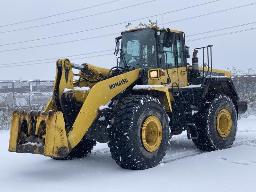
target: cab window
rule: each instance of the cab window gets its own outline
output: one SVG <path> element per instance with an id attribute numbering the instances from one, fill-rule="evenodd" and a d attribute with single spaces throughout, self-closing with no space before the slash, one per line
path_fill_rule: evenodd
<path id="1" fill-rule="evenodd" d="M 181 38 L 178 36 L 176 39 L 177 56 L 177 64 L 179 67 L 184 66 L 185 62 L 184 64 L 183 46 Z"/>
<path id="2" fill-rule="evenodd" d="M 164 52 L 164 57 L 165 65 L 169 68 L 175 67 L 175 61 L 174 52 L 173 45 L 170 47 L 165 47 L 163 48 Z"/>

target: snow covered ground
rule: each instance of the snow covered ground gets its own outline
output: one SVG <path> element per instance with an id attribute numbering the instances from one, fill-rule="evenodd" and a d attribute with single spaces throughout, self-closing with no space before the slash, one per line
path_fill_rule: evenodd
<path id="1" fill-rule="evenodd" d="M 184 135 L 173 138 L 171 147 L 168 152 L 162 164 L 155 168 L 142 171 L 135 171 L 125 170 L 118 167 L 111 158 L 110 153 L 106 145 L 102 144 L 98 145 L 89 157 L 81 160 L 65 161 L 57 161 L 41 156 L 26 154 L 7 153 L 9 132 L 5 131 L 0 131 L 0 191 L 5 192 L 20 191 L 18 192 L 29 191 L 37 192 L 54 191 L 91 191 L 89 192 L 97 191 L 101 192 L 150 191 L 158 192 L 162 191 L 181 192 L 185 191 L 208 192 L 252 192 L 256 191 L 256 116 L 251 116 L 247 118 L 239 120 L 239 129 L 234 147 L 226 150 L 207 153 L 203 153 L 197 150 L 191 141 L 187 140 Z"/>

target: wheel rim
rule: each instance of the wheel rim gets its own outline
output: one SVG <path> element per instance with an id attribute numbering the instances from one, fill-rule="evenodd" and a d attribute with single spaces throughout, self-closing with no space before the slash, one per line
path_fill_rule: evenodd
<path id="1" fill-rule="evenodd" d="M 154 116 L 149 116 L 144 122 L 142 126 L 142 143 L 144 147 L 147 151 L 152 153 L 153 152 L 157 151 L 160 146 L 162 139 L 162 126 L 160 121 L 158 117 Z"/>
<path id="2" fill-rule="evenodd" d="M 229 110 L 226 109 L 222 109 L 221 112 L 220 110 L 217 116 L 217 129 L 218 133 L 222 138 L 226 138 L 230 135 L 232 128 L 233 124 L 232 120 L 232 116 Z"/>

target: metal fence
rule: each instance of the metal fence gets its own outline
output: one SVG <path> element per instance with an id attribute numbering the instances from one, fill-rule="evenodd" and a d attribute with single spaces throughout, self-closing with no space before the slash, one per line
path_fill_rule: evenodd
<path id="1" fill-rule="evenodd" d="M 53 81 L 0 81 L 0 107 L 7 107 L 11 108 L 20 107 L 27 107 L 31 109 L 36 105 L 40 104 L 38 105 L 44 104 L 52 93 L 53 85 Z"/>
<path id="2" fill-rule="evenodd" d="M 0 129 L 4 129 L 9 126 L 8 125 L 10 120 L 11 113 L 15 110 L 14 109 L 20 108 L 26 110 L 41 110 L 48 100 L 52 94 L 53 85 L 53 81 L 41 81 L 37 80 L 35 81 L 0 81 Z"/>

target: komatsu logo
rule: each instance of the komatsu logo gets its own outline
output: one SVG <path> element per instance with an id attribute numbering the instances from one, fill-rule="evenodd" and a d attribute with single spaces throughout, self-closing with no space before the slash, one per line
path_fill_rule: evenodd
<path id="1" fill-rule="evenodd" d="M 120 86 L 125 84 L 128 83 L 128 79 L 123 79 L 119 81 L 110 85 L 109 86 L 110 89 L 113 89 Z"/>

